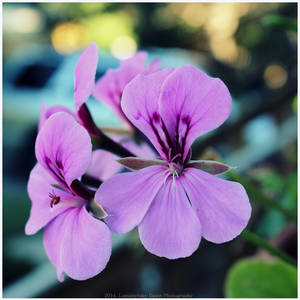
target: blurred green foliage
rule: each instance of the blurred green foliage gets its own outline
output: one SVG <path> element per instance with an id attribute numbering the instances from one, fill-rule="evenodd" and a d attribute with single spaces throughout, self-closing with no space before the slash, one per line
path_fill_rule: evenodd
<path id="1" fill-rule="evenodd" d="M 296 32 L 297 32 L 297 21 L 293 19 L 285 17 L 278 15 L 268 15 L 270 16 L 266 16 L 263 20 L 263 23 L 268 26 L 275 29 L 290 30 Z"/>
<path id="2" fill-rule="evenodd" d="M 256 176 L 258 181 L 260 181 L 262 190 L 272 198 L 279 203 L 284 208 L 292 212 L 297 210 L 297 172 L 293 172 L 286 176 L 282 176 L 277 173 L 273 170 L 261 170 Z M 272 210 L 272 211 L 269 210 L 264 214 L 262 218 L 258 223 L 257 228 L 257 232 L 261 235 L 267 238 L 270 238 L 274 236 L 285 226 L 290 222 L 284 215 L 277 211 Z"/>
<path id="3" fill-rule="evenodd" d="M 228 274 L 225 285 L 225 293 L 226 297 L 235 298 L 293 298 L 297 297 L 297 270 L 295 267 L 279 261 L 267 261 L 252 259 L 243 259 L 234 264 L 231 268 Z"/>

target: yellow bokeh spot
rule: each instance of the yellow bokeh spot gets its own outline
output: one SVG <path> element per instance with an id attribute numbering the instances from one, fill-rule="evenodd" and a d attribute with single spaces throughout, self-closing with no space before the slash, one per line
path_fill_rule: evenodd
<path id="1" fill-rule="evenodd" d="M 112 46 L 112 44 L 118 37 L 123 36 L 134 38 L 133 29 L 133 21 L 127 14 L 123 13 L 102 13 L 86 19 L 82 20 L 82 24 L 86 27 L 90 35 L 89 38 L 93 41 L 97 43 L 100 49 L 110 49 Z"/>
<path id="2" fill-rule="evenodd" d="M 114 56 L 119 59 L 126 59 L 134 55 L 137 49 L 137 45 L 134 39 L 128 36 L 120 36 L 114 40 L 111 46 L 111 51 Z"/>
<path id="3" fill-rule="evenodd" d="M 87 32 L 84 26 L 74 23 L 69 22 L 67 23 L 63 23 L 57 26 L 52 32 L 51 37 L 52 44 L 56 51 L 62 54 L 67 54 L 84 48 L 87 44 Z"/>
<path id="4" fill-rule="evenodd" d="M 264 72 L 264 79 L 267 86 L 273 89 L 277 89 L 280 88 L 286 83 L 287 79 L 287 74 L 286 70 L 282 67 L 278 65 L 271 65 L 267 67 Z"/>
<path id="5" fill-rule="evenodd" d="M 236 41 L 232 38 L 229 38 L 220 40 L 214 39 L 210 40 L 210 47 L 215 57 L 220 60 L 229 63 L 233 63 L 237 60 L 239 53 L 239 49 L 235 42 Z"/>
<path id="6" fill-rule="evenodd" d="M 207 12 L 208 6 L 207 8 L 207 3 L 187 3 L 180 12 L 180 16 L 189 26 L 194 27 L 198 27 L 204 25 L 207 21 L 208 16 Z"/>

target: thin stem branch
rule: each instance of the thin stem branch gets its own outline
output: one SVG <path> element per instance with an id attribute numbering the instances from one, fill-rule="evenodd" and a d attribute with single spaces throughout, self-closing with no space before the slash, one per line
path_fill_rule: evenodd
<path id="1" fill-rule="evenodd" d="M 117 143 L 110 138 L 104 134 L 99 130 L 99 132 L 98 136 L 94 136 L 93 138 L 94 140 L 94 145 L 96 149 L 103 149 L 115 154 L 121 157 L 135 157 L 135 155 L 121 145 L 122 144 Z"/>
<path id="2" fill-rule="evenodd" d="M 251 232 L 246 229 L 241 233 L 240 237 L 241 237 L 246 240 L 267 251 L 272 255 L 292 265 L 297 266 L 297 261 L 293 258 L 267 242 L 263 239 L 254 233 Z"/>
<path id="3" fill-rule="evenodd" d="M 94 139 L 96 148 L 98 149 L 98 148 L 106 150 L 111 152 L 121 157 L 130 157 L 135 156 L 130 151 L 125 148 L 120 144 L 115 142 L 101 131 L 96 125 L 88 108 L 86 104 L 84 103 L 85 104 L 81 105 L 77 113 L 77 115 L 81 123 L 82 123 L 89 133 Z"/>
<path id="4" fill-rule="evenodd" d="M 87 174 L 84 174 L 81 178 L 81 183 L 83 183 L 85 185 L 90 186 L 94 188 L 99 188 L 99 187 L 102 183 L 101 179 L 100 181 L 99 179 Z"/>
<path id="5" fill-rule="evenodd" d="M 264 205 L 269 208 L 275 209 L 284 215 L 290 220 L 293 221 L 297 221 L 297 216 L 294 212 L 290 211 L 283 207 L 278 203 L 268 198 L 251 183 L 247 180 L 235 172 L 234 171 L 230 171 L 226 173 L 226 174 L 228 178 L 239 182 L 243 185 L 249 194 L 251 199 L 255 199 L 257 200 Z"/>

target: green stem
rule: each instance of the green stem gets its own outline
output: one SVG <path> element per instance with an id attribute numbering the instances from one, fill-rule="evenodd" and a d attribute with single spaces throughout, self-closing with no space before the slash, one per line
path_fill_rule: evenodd
<path id="1" fill-rule="evenodd" d="M 272 245 L 257 235 L 245 229 L 241 234 L 240 236 L 244 239 L 250 242 L 267 251 L 272 255 L 292 265 L 298 266 L 297 265 L 297 261 L 293 258 Z"/>
<path id="2" fill-rule="evenodd" d="M 225 174 L 229 177 L 228 178 L 239 182 L 243 185 L 249 194 L 249 195 L 251 199 L 257 199 L 261 203 L 267 207 L 274 209 L 275 209 L 287 217 L 289 220 L 293 221 L 297 221 L 297 215 L 283 207 L 279 204 L 277 202 L 273 201 L 268 198 L 261 192 L 251 183 L 238 174 L 232 171 L 230 171 Z"/>

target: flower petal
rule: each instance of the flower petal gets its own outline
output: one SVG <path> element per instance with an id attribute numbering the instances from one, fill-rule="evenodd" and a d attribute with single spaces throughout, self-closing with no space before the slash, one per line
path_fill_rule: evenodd
<path id="1" fill-rule="evenodd" d="M 162 157 L 163 158 L 168 158 L 168 152 L 166 138 L 161 128 L 158 109 L 158 100 L 162 83 L 173 70 L 172 68 L 169 68 L 146 76 L 142 75 L 139 75 L 126 86 L 124 90 L 121 102 L 122 110 L 130 121 L 147 136 Z"/>
<path id="2" fill-rule="evenodd" d="M 61 282 L 63 279 L 62 272 L 64 272 L 73 279 L 78 280 L 85 280 L 99 274 L 106 266 L 111 254 L 112 244 L 112 236 L 107 226 L 102 222 L 94 218 L 87 212 L 85 207 L 70 209 L 60 215 L 47 225 L 44 234 L 44 244 L 48 257 L 57 269 L 58 278 Z"/>
<path id="3" fill-rule="evenodd" d="M 143 74 L 147 75 L 145 74 L 150 74 L 160 70 L 161 68 L 161 63 L 160 59 L 156 59 L 152 61 L 149 65 L 148 69 L 144 72 L 143 73 Z"/>
<path id="4" fill-rule="evenodd" d="M 59 112 L 54 114 L 45 122 L 38 135 L 36 140 L 35 149 L 36 156 L 38 161 L 44 168 L 48 170 L 55 180 L 66 188 L 68 188 L 73 180 L 81 176 L 87 170 L 91 160 L 91 154 L 92 146 L 90 137 L 85 129 L 77 123 L 73 117 L 64 112 Z"/>
<path id="5" fill-rule="evenodd" d="M 34 234 L 43 227 L 54 218 L 61 213 L 67 209 L 67 207 L 55 207 L 52 209 L 50 205 L 50 200 L 49 193 L 55 193 L 55 195 L 65 199 L 66 200 L 72 196 L 60 190 L 55 188 L 50 185 L 56 183 L 54 179 L 49 174 L 39 163 L 33 169 L 30 174 L 28 185 L 28 193 L 32 203 L 29 220 L 27 222 L 25 228 L 25 233 L 29 235 Z"/>
<path id="6" fill-rule="evenodd" d="M 103 102 L 112 108 L 118 115 L 122 119 L 128 123 L 128 120 L 121 109 L 120 103 L 122 94 L 125 87 L 131 80 L 139 74 L 145 72 L 147 69 L 145 64 L 147 57 L 147 53 L 143 51 L 139 51 L 132 57 L 128 59 L 121 61 L 119 69 L 108 70 L 105 75 L 98 80 L 93 91 L 93 96 L 97 99 Z M 154 72 L 157 67 L 156 63 L 154 66 L 149 66 L 149 72 Z"/>
<path id="7" fill-rule="evenodd" d="M 87 173 L 92 176 L 102 181 L 106 180 L 116 173 L 121 170 L 122 166 L 117 162 L 118 156 L 115 155 L 107 151 L 103 150 L 95 150 L 92 154 L 92 161 L 89 169 Z"/>
<path id="8" fill-rule="evenodd" d="M 188 65 L 177 68 L 164 82 L 162 86 L 159 102 L 160 107 L 159 111 L 162 118 L 173 141 L 175 140 L 180 146 L 183 156 L 183 160 L 187 156 L 189 149 L 195 138 L 220 126 L 230 115 L 232 103 L 230 94 L 225 84 L 220 79 L 211 77 L 191 65 Z"/>
<path id="9" fill-rule="evenodd" d="M 73 112 L 68 108 L 64 106 L 60 105 L 52 106 L 48 108 L 47 107 L 45 103 L 43 101 L 41 108 L 39 124 L 38 129 L 40 130 L 46 120 L 53 114 L 57 112 L 64 112 L 68 113 L 75 118 L 76 118 L 76 116 L 74 112 Z"/>
<path id="10" fill-rule="evenodd" d="M 192 208 L 184 191 L 177 179 L 175 183 L 170 176 L 166 183 L 161 189 L 153 201 L 143 220 L 139 226 L 139 233 L 141 241 L 146 249 L 150 252 L 158 256 L 165 257 L 171 259 L 190 256 L 198 247 L 201 239 L 201 227 L 200 222 L 195 212 Z"/>
<path id="11" fill-rule="evenodd" d="M 113 109 L 118 116 L 126 122 L 129 122 L 121 109 L 120 103 L 121 99 L 122 92 L 124 87 L 120 86 L 119 79 L 120 75 L 118 70 L 108 70 L 103 77 L 102 77 L 97 81 L 93 91 L 93 96 L 98 100 L 104 103 Z"/>
<path id="12" fill-rule="evenodd" d="M 74 77 L 74 100 L 76 111 L 79 111 L 80 108 L 90 96 L 94 87 L 95 81 L 94 83 L 98 60 L 98 49 L 96 44 L 92 42 L 85 50 L 82 55 L 81 55 L 75 68 Z"/>
<path id="13" fill-rule="evenodd" d="M 197 214 L 202 226 L 203 237 L 208 240 L 215 243 L 221 243 L 229 241 L 238 236 L 247 225 L 248 222 L 251 215 L 251 208 L 247 194 L 242 185 L 238 183 L 222 179 L 198 169 L 187 168 L 181 176 L 182 178 L 181 182 Z"/>
<path id="14" fill-rule="evenodd" d="M 117 233 L 124 233 L 131 230 L 140 223 L 152 201 L 163 183 L 164 172 L 165 168 L 161 166 L 152 166 L 141 170 L 133 172 L 118 174 L 109 179 L 102 184 L 95 195 L 96 202 L 100 204 L 109 215 L 105 220 L 111 229 Z"/>
<path id="15" fill-rule="evenodd" d="M 143 142 L 140 144 L 135 143 L 132 139 L 122 139 L 124 140 L 120 140 L 120 142 L 122 145 L 124 147 L 132 153 L 136 155 L 138 157 L 149 158 L 153 158 L 157 157 L 157 152 L 153 149 L 155 148 L 150 147 L 147 143 Z"/>
<path id="16" fill-rule="evenodd" d="M 127 81 L 127 83 L 134 78 L 137 74 L 141 73 L 146 70 L 146 68 L 147 52 L 143 51 L 138 51 L 131 57 L 127 59 L 123 60 L 120 61 L 120 70 L 123 71 L 122 74 L 122 78 L 125 79 L 122 83 L 126 83 L 124 82 Z M 124 88 L 126 84 L 122 87 Z"/>

